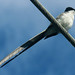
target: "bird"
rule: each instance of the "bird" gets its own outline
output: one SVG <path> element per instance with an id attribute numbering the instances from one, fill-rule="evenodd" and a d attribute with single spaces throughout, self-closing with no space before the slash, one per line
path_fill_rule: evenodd
<path id="1" fill-rule="evenodd" d="M 71 7 L 67 7 L 64 12 L 57 16 L 56 20 L 68 31 L 73 25 L 75 13 L 75 9 Z M 43 38 L 46 39 L 50 37 L 54 36 L 60 33 L 60 32 L 57 27 L 53 24 L 51 23 L 46 30 L 45 30 L 39 34 L 37 35 L 33 38 L 28 41 L 32 42 L 36 42 L 35 43 L 39 41 Z"/>
<path id="2" fill-rule="evenodd" d="M 9 55 L 0 62 L 0 65 L 5 62 L 6 60 L 7 62 L 5 63 L 6 64 L 2 65 L 2 67 L 18 56 L 29 48 L 31 47 L 42 39 L 44 39 L 42 38 L 46 39 L 53 36 L 58 35 L 60 32 L 58 28 L 53 24 L 52 23 L 47 27 L 49 28 L 47 28 L 43 31 L 37 35 L 30 39 L 25 43 L 23 44 L 18 48 L 14 51 L 12 52 L 12 56 L 11 54 Z M 67 31 L 73 26 L 74 19 L 75 13 L 75 9 L 71 7 L 67 7 L 64 12 L 57 16 L 56 19 Z M 7 61 L 8 59 L 14 55 L 15 54 L 19 52 L 17 51 L 21 51 L 21 52 L 14 57 L 9 60 L 10 61 Z M 22 51 L 21 50 L 21 49 L 25 49 Z"/>
<path id="3" fill-rule="evenodd" d="M 74 19 L 75 13 L 75 9 L 71 7 L 67 7 L 63 13 L 62 12 L 59 16 L 58 15 L 56 19 L 67 31 L 72 27 Z M 59 33 L 60 33 L 56 27 L 56 26 L 52 24 L 51 23 L 47 29 L 46 28 L 45 39 L 46 39 L 52 36 L 54 36 L 58 34 Z"/>
<path id="4" fill-rule="evenodd" d="M 54 36 L 60 33 L 60 32 L 57 27 L 53 24 L 51 23 L 48 27 L 48 28 L 43 31 L 29 40 L 20 47 L 26 47 L 27 50 L 29 48 L 39 41 L 44 38 L 45 39 L 46 39 L 50 37 Z M 71 7 L 67 7 L 64 12 L 57 16 L 56 19 L 67 31 L 73 26 L 74 19 L 75 13 L 75 9 Z"/>
<path id="5" fill-rule="evenodd" d="M 24 51 L 23 52 L 38 42 L 42 39 L 44 39 L 42 38 L 46 39 L 50 37 L 54 36 L 60 33 L 60 32 L 57 27 L 53 24 L 51 23 L 48 27 L 48 28 L 43 31 L 32 38 L 30 39 L 25 43 L 19 47 L 20 49 L 20 47 L 24 48 Z M 72 27 L 73 23 L 75 14 L 75 9 L 71 7 L 67 7 L 63 13 L 62 12 L 59 16 L 58 15 L 56 19 L 67 31 Z M 21 51 L 20 55 L 22 53 Z M 19 55 L 18 53 L 17 57 Z"/>

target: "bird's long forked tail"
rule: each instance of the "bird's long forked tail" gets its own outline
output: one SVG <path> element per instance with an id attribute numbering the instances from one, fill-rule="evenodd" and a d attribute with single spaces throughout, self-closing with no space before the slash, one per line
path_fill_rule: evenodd
<path id="1" fill-rule="evenodd" d="M 25 43 L 16 49 L 2 60 L 1 62 L 0 60 L 0 68 L 4 66 L 14 59 L 25 51 L 36 43 L 45 37 L 45 33 L 46 31 L 45 30 L 43 31 L 34 37 L 29 40 Z"/>

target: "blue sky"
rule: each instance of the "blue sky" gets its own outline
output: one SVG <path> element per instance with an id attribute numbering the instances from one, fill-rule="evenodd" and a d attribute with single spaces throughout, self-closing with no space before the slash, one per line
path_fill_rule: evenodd
<path id="1" fill-rule="evenodd" d="M 2 68 L 0 70 L 0 75 L 75 75 L 75 49 L 65 38 L 62 34 L 59 34 L 59 35 L 52 37 L 46 40 L 42 40 L 32 47 L 26 51 L 18 57 Z M 2 59 L 10 53 L 19 46 L 21 45 L 28 40 L 48 27 L 50 23 L 40 12 L 30 1 L 31 0 L 0 0 L 0 60 Z M 55 17 L 64 11 L 66 7 L 70 6 L 74 8 L 75 8 L 75 0 L 51 0 L 39 0 L 51 14 Z M 73 25 L 74 25 L 69 31 L 69 32 L 75 39 L 75 19 Z"/>

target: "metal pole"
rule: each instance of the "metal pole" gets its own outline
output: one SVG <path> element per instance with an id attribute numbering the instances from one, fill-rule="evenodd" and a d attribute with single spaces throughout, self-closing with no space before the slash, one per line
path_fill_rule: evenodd
<path id="1" fill-rule="evenodd" d="M 56 24 L 56 26 L 59 30 L 65 37 L 75 48 L 75 40 L 67 31 L 59 22 L 58 24 L 58 21 L 46 10 L 38 0 L 29 0 L 39 9 L 48 20 L 51 21 L 51 24 L 52 22 L 55 26 Z"/>

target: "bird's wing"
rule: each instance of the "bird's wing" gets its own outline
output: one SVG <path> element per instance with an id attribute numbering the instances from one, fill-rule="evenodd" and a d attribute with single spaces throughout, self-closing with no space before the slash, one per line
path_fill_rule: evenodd
<path id="1" fill-rule="evenodd" d="M 45 39 L 46 39 L 53 36 L 57 35 L 59 32 L 56 27 L 56 26 L 52 24 L 50 25 L 49 26 L 46 30 L 45 36 L 46 34 Z"/>

